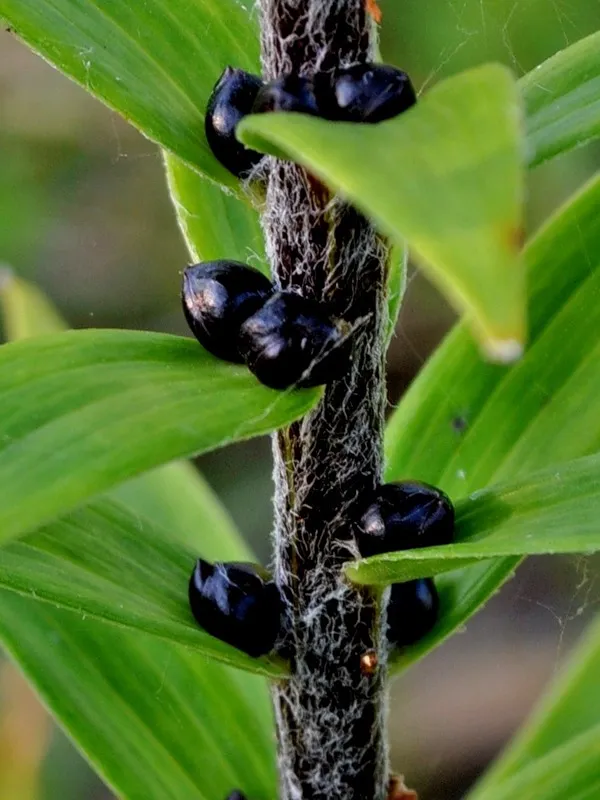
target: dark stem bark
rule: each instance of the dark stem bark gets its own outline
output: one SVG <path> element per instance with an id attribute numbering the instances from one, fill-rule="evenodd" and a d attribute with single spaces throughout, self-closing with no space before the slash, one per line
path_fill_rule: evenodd
<path id="1" fill-rule="evenodd" d="M 388 775 L 385 717 L 386 648 L 377 598 L 369 590 L 352 587 L 342 579 L 341 565 L 357 554 L 351 526 L 357 499 L 373 489 L 381 479 L 382 439 L 384 403 L 384 347 L 386 246 L 366 219 L 339 199 L 332 198 L 318 183 L 297 166 L 271 159 L 264 222 L 269 257 L 279 285 L 330 303 L 336 316 L 348 322 L 354 331 L 352 368 L 344 379 L 329 385 L 319 406 L 305 418 L 274 436 L 275 473 L 275 574 L 286 600 L 286 647 L 292 663 L 292 677 L 272 688 L 276 713 L 282 800 L 384 800 Z M 363 0 L 261 0 L 263 70 L 268 79 L 290 70 L 305 75 L 372 59 L 374 33 Z M 379 663 L 373 674 L 363 674 L 361 656 L 375 650 Z"/>

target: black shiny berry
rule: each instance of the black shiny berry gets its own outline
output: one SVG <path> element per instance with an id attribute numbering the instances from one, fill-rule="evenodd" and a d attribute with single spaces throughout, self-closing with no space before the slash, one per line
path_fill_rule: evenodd
<path id="1" fill-rule="evenodd" d="M 375 492 L 360 519 L 357 532 L 358 546 L 362 556 L 367 557 L 388 552 L 448 544 L 452 542 L 454 529 L 454 508 L 448 496 L 438 488 L 416 481 L 406 481 L 401 483 L 381 485 Z"/>
<path id="2" fill-rule="evenodd" d="M 315 93 L 314 84 L 311 79 L 293 74 L 285 74 L 265 84 L 258 93 L 252 109 L 253 113 L 264 113 L 278 111 L 297 112 L 319 116 L 321 114 Z"/>
<path id="3" fill-rule="evenodd" d="M 389 644 L 399 647 L 407 646 L 414 643 L 424 637 L 433 627 L 437 621 L 439 608 L 439 599 L 433 580 L 429 578 L 425 578 L 392 585 L 390 598 L 387 611 L 387 636 Z"/>
<path id="4" fill-rule="evenodd" d="M 333 88 L 336 110 L 336 119 L 346 121 L 375 123 L 392 118 L 405 111 L 416 103 L 416 95 L 410 79 L 406 73 L 394 67 L 381 64 L 362 64 L 340 70 L 333 79 Z"/>
<path id="5" fill-rule="evenodd" d="M 205 117 L 205 131 L 207 140 L 215 157 L 231 172 L 238 177 L 243 176 L 259 163 L 263 156 L 259 153 L 247 148 L 235 138 L 235 128 L 243 117 L 251 113 L 255 99 L 263 84 L 259 77 L 228 66 L 220 77 L 209 99 Z"/>
<path id="6" fill-rule="evenodd" d="M 264 655 L 272 650 L 280 631 L 281 601 L 279 591 L 275 584 L 261 567 L 247 563 L 220 563 L 211 564 L 199 558 L 189 582 L 189 601 L 192 612 L 199 625 L 213 636 L 220 639 L 254 657 Z"/>
<path id="7" fill-rule="evenodd" d="M 246 800 L 246 798 L 244 794 L 237 790 L 236 790 L 227 796 L 226 800 Z"/>
<path id="8" fill-rule="evenodd" d="M 203 347 L 219 358 L 236 363 L 243 362 L 238 349 L 240 327 L 244 321 L 258 310 L 273 292 L 272 284 L 261 272 L 244 264 L 231 261 L 215 261 L 197 264 L 186 268 L 183 276 L 182 303 L 185 316 L 191 330 Z"/>
<path id="9" fill-rule="evenodd" d="M 300 296 L 292 292 L 281 292 L 276 294 L 242 325 L 240 335 L 240 350 L 249 368 L 263 384 L 275 389 L 285 389 L 292 386 L 307 387 L 321 385 L 343 375 L 349 363 L 348 343 L 340 329 L 330 318 L 320 303 Z"/>

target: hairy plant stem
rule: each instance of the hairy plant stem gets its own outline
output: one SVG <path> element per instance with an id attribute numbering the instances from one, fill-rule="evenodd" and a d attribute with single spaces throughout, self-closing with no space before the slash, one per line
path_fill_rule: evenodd
<path id="1" fill-rule="evenodd" d="M 286 600 L 286 631 L 284 647 L 291 659 L 292 677 L 272 687 L 277 723 L 281 800 L 384 800 L 388 776 L 385 724 L 387 654 L 379 599 L 370 590 L 349 585 L 341 576 L 341 564 L 357 555 L 352 529 L 357 501 L 376 486 L 381 478 L 383 411 L 385 400 L 384 369 L 385 277 L 388 248 L 366 219 L 338 198 L 332 198 L 318 182 L 298 166 L 271 159 L 263 224 L 273 272 L 279 285 L 330 303 L 335 315 L 349 323 L 353 332 L 353 365 L 344 379 L 329 384 L 318 407 L 302 420 L 274 436 L 275 524 L 275 576 Z M 268 79 L 289 71 L 305 75 L 372 59 L 375 33 L 363 0 L 260 0 L 263 71 Z M 372 675 L 361 669 L 361 657 L 370 651 L 376 652 L 378 665 Z"/>

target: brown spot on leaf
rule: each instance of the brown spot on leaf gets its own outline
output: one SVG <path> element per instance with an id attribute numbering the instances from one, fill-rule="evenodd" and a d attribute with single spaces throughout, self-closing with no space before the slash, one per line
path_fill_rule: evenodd
<path id="1" fill-rule="evenodd" d="M 507 235 L 507 242 L 510 249 L 517 252 L 521 251 L 524 245 L 526 237 L 526 234 L 523 226 L 512 227 L 512 226 L 508 228 Z"/>

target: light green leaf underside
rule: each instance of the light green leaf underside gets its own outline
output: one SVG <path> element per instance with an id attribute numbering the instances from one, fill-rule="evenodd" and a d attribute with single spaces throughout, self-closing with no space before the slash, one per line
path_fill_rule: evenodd
<path id="1" fill-rule="evenodd" d="M 0 590 L 0 638 L 76 742 L 118 795 L 163 800 L 168 784 L 168 797 L 187 798 L 192 782 L 194 797 L 225 796 L 234 785 L 250 795 L 269 799 L 275 795 L 273 720 L 265 679 L 228 668 L 181 647 L 167 644 L 132 630 L 119 629 L 80 614 L 67 612 L 32 598 Z M 173 462 L 114 489 L 113 496 L 121 497 L 139 522 L 140 517 L 164 528 L 163 534 L 210 559 L 248 559 L 248 552 L 226 512 L 192 465 Z M 0 294 L 5 321 L 12 321 L 8 331 L 13 339 L 47 335 L 66 325 L 46 298 L 34 285 L 13 276 Z M 227 697 L 227 711 L 235 720 L 222 736 L 223 697 Z M 129 687 L 132 668 L 142 683 Z M 122 750 L 113 745 L 127 739 L 133 746 Z M 190 760 L 189 742 L 194 750 Z"/>
<path id="2" fill-rule="evenodd" d="M 554 750 L 522 770 L 509 780 L 486 790 L 485 800 L 554 800 L 596 800 L 600 795 L 600 724 Z"/>
<path id="3" fill-rule="evenodd" d="M 267 659 L 253 659 L 207 634 L 197 626 L 190 612 L 187 597 L 187 586 L 198 552 L 172 540 L 168 533 L 144 516 L 134 514 L 123 507 L 107 500 L 100 500 L 44 526 L 37 532 L 4 546 L 0 563 L 0 587 L 98 619 L 145 632 L 191 648 L 231 665 L 253 672 L 282 675 L 282 667 Z"/>
<path id="4" fill-rule="evenodd" d="M 223 798 L 236 787 L 261 800 L 272 800 L 275 793 L 273 743 L 259 709 L 267 708 L 264 681 L 256 676 L 249 676 L 208 661 L 201 655 L 141 634 L 113 629 L 83 617 L 0 589 L 0 634 L 4 646 L 15 658 L 53 711 L 102 775 L 123 800 L 178 800 Z M 254 719 L 254 702 L 258 713 Z"/>
<path id="5" fill-rule="evenodd" d="M 259 50 L 255 19 L 235 0 L 128 0 L 0 0 L 0 15 L 29 46 L 130 121 L 150 138 L 212 178 L 226 185 L 236 186 L 238 181 L 216 161 L 204 139 L 204 110 L 217 77 L 228 63 L 250 71 L 257 71 Z"/>
<path id="6" fill-rule="evenodd" d="M 250 198 L 245 202 L 235 195 L 223 192 L 218 185 L 204 178 L 176 157 L 165 153 L 165 165 L 169 190 L 189 252 L 195 261 L 208 261 L 224 258 L 250 264 L 269 276 L 270 270 L 265 258 L 262 233 L 257 212 L 250 206 Z"/>
<path id="7" fill-rule="evenodd" d="M 66 329 L 67 325 L 40 289 L 33 284 L 20 278 L 9 269 L 0 267 L 0 320 L 6 340 L 13 341 L 59 332 Z"/>
<path id="8" fill-rule="evenodd" d="M 299 114 L 254 115 L 243 120 L 238 130 L 243 141 L 253 148 L 284 154 L 301 163 L 377 221 L 382 230 L 400 242 L 406 239 L 412 251 L 437 283 L 461 309 L 467 311 L 489 356 L 505 362 L 518 357 L 525 339 L 525 303 L 523 271 L 518 252 L 523 198 L 523 167 L 519 99 L 515 81 L 505 68 L 490 64 L 438 84 L 414 108 L 399 117 L 379 125 L 336 124 Z"/>
<path id="9" fill-rule="evenodd" d="M 549 222 L 529 245 L 525 253 L 529 290 L 530 343 L 522 361 L 509 369 L 482 363 L 464 323 L 457 326 L 423 369 L 390 420 L 386 436 L 386 481 L 416 478 L 441 486 L 456 500 L 493 483 L 516 480 L 546 466 L 592 453 L 600 449 L 600 418 L 596 401 L 600 393 L 600 305 L 595 301 L 600 291 L 600 216 L 597 211 L 600 200 L 600 178 L 595 180 Z M 511 573 L 519 560 L 510 557 L 439 578 L 442 612 L 438 625 L 426 638 L 399 656 L 398 666 L 413 661 L 439 643 L 473 614 Z"/>
<path id="10" fill-rule="evenodd" d="M 530 166 L 538 164 L 600 136 L 600 31 L 561 51 L 522 78 L 519 83 L 525 104 Z"/>
<path id="11" fill-rule="evenodd" d="M 164 335 L 137 332 L 88 330 L 54 335 L 37 341 L 18 342 L 0 347 L 0 393 L 3 413 L 0 422 L 0 539 L 4 540 L 31 530 L 102 492 L 157 465 L 273 430 L 306 412 L 318 399 L 319 391 L 276 392 L 261 386 L 246 368 L 229 365 L 207 354 L 195 341 Z"/>
<path id="12" fill-rule="evenodd" d="M 387 326 L 387 340 L 389 341 L 393 335 L 398 319 L 407 284 L 408 248 L 402 243 L 398 243 L 393 245 L 390 251 L 388 266 L 386 286 L 387 296 L 388 319 Z"/>
<path id="13" fill-rule="evenodd" d="M 347 568 L 348 578 L 363 584 L 386 585 L 416 578 L 431 576 L 473 564 L 477 561 L 511 555 L 523 555 L 592 552 L 600 550 L 600 454 L 591 456 L 539 472 L 520 481 L 478 492 L 458 502 L 456 510 L 456 543 L 446 546 L 393 552 L 359 562 Z"/>
<path id="14" fill-rule="evenodd" d="M 571 656 L 566 667 L 550 688 L 516 737 L 512 739 L 507 749 L 485 774 L 469 795 L 469 800 L 487 800 L 488 794 L 536 761 L 578 736 L 593 730 L 600 717 L 600 683 L 598 679 L 600 672 L 600 617 L 598 617 L 585 634 L 582 641 Z"/>

